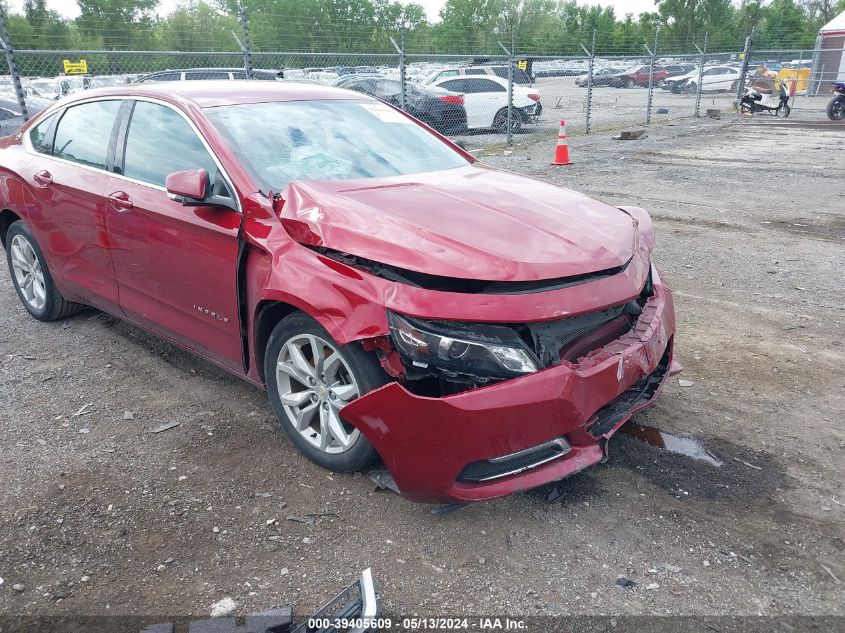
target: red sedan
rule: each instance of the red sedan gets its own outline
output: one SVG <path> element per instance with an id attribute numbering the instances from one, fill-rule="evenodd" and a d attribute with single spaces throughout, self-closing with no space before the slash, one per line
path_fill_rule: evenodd
<path id="1" fill-rule="evenodd" d="M 616 87 L 630 88 L 635 86 L 646 87 L 649 85 L 650 65 L 639 65 L 620 72 L 610 78 L 609 85 Z M 669 73 L 667 69 L 663 67 L 655 67 L 652 73 L 652 78 L 654 86 L 659 86 L 668 77 Z"/>
<path id="2" fill-rule="evenodd" d="M 43 321 L 63 319 L 89 305 L 125 319 L 196 353 L 265 390 L 286 435 L 309 459 L 335 472 L 364 469 L 380 456 L 404 495 L 423 502 L 460 502 L 493 498 L 565 477 L 604 459 L 609 438 L 634 412 L 653 401 L 668 376 L 679 369 L 672 362 L 674 319 L 671 294 L 651 262 L 654 234 L 649 214 L 636 207 L 614 208 L 563 188 L 478 164 L 473 157 L 407 115 L 375 99 L 351 91 L 294 83 L 182 82 L 87 91 L 56 103 L 0 143 L 0 231 L 15 287 L 27 312 Z"/>

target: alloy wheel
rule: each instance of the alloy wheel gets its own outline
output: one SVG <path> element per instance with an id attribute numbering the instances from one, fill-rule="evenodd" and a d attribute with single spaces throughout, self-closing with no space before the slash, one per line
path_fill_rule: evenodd
<path id="1" fill-rule="evenodd" d="M 46 301 L 46 291 L 44 275 L 41 263 L 31 243 L 22 235 L 15 235 L 10 244 L 12 269 L 16 283 L 24 300 L 32 309 L 39 311 L 44 308 Z"/>
<path id="2" fill-rule="evenodd" d="M 360 389 L 350 367 L 333 344 L 316 335 L 304 334 L 292 337 L 280 349 L 276 367 L 276 375 L 279 396 L 289 423 L 306 441 L 321 451 L 332 454 L 343 453 L 354 445 L 360 433 L 357 429 L 343 421 L 339 414 L 340 409 L 360 395 Z"/>

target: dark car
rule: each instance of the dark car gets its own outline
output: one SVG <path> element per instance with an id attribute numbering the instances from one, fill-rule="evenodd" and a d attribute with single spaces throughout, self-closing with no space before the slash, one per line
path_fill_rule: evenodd
<path id="1" fill-rule="evenodd" d="M 23 122 L 20 111 L 19 105 L 15 102 L 4 100 L 0 100 L 0 136 L 7 136 L 16 130 Z"/>
<path id="2" fill-rule="evenodd" d="M 432 86 L 423 86 L 408 82 L 405 86 L 405 108 L 408 113 L 441 133 L 457 133 L 467 130 L 467 116 L 462 95 Z M 335 86 L 357 91 L 374 96 L 396 106 L 400 105 L 401 84 L 399 80 L 376 75 L 370 76 L 354 75 L 340 78 Z"/>
<path id="3" fill-rule="evenodd" d="M 619 68 L 609 67 L 594 69 L 592 84 L 594 86 L 608 86 L 611 78 L 617 76 L 621 71 Z M 589 78 L 588 74 L 582 74 L 577 77 L 575 81 L 576 85 L 580 87 L 587 87 Z"/>
<path id="4" fill-rule="evenodd" d="M 199 80 L 246 80 L 246 73 L 243 68 L 194 68 L 192 69 L 175 69 L 156 72 L 138 78 L 134 83 L 142 83 L 166 81 Z M 283 79 L 283 71 L 277 70 L 252 69 L 250 79 L 271 81 Z"/>
<path id="5" fill-rule="evenodd" d="M 17 101 L 5 95 L 0 96 L 0 137 L 6 136 L 15 132 L 24 122 L 20 111 L 20 107 Z M 32 117 L 47 107 L 52 104 L 52 100 L 45 99 L 32 96 L 27 96 L 26 101 L 28 115 Z"/>

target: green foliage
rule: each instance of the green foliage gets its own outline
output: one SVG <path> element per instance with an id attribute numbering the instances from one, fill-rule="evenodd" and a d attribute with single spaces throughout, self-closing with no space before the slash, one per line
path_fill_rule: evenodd
<path id="1" fill-rule="evenodd" d="M 238 51 L 233 32 L 244 37 L 238 14 L 241 5 L 248 17 L 250 46 L 254 51 L 359 52 L 394 53 L 391 37 L 398 42 L 403 26 L 406 50 L 412 53 L 437 52 L 502 55 L 501 43 L 508 47 L 513 39 L 519 53 L 570 55 L 583 55 L 582 45 L 590 47 L 595 32 L 596 54 L 642 55 L 658 34 L 658 54 L 692 53 L 708 33 L 710 51 L 737 51 L 753 29 L 757 48 L 811 47 L 820 25 L 845 8 L 845 0 L 719 0 L 655 0 L 655 11 L 618 17 L 610 7 L 582 5 L 573 0 L 446 0 L 437 22 L 429 22 L 422 5 L 394 0 L 189 0 L 164 17 L 157 14 L 159 0 L 76 0 L 81 15 L 72 20 L 48 8 L 45 0 L 25 0 L 23 14 L 11 14 L 1 0 L 14 48 L 131 50 Z"/>

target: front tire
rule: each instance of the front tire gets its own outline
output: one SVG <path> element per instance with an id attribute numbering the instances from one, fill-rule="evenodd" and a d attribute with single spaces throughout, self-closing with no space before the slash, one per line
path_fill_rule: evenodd
<path id="1" fill-rule="evenodd" d="M 334 472 L 360 471 L 370 465 L 376 457 L 376 451 L 360 431 L 343 420 L 340 411 L 349 402 L 387 383 L 389 379 L 373 354 L 365 351 L 358 343 L 339 346 L 321 325 L 303 313 L 297 312 L 282 319 L 275 327 L 268 340 L 265 355 L 265 381 L 271 405 L 282 428 L 299 450 L 311 461 Z"/>
<path id="2" fill-rule="evenodd" d="M 494 116 L 493 127 L 496 131 L 503 133 L 507 133 L 507 108 L 503 108 Z M 516 133 L 521 129 L 522 123 L 522 113 L 516 108 L 512 108 L 511 127 L 511 133 Z"/>
<path id="3" fill-rule="evenodd" d="M 68 301 L 61 294 L 54 282 L 39 245 L 24 222 L 19 220 L 10 225 L 7 231 L 6 240 L 7 261 L 15 289 L 24 307 L 36 319 L 46 322 L 69 318 L 84 309 L 84 305 Z"/>
<path id="4" fill-rule="evenodd" d="M 784 103 L 779 106 L 775 112 L 776 116 L 787 118 L 790 116 L 791 110 L 790 106 Z"/>

